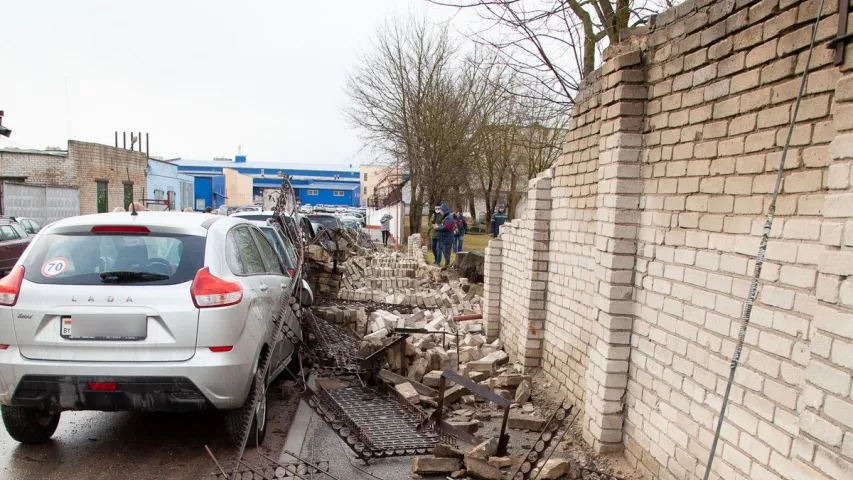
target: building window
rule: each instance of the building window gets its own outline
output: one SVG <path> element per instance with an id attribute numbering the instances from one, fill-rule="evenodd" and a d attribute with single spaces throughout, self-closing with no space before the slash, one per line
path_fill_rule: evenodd
<path id="1" fill-rule="evenodd" d="M 317 196 L 318 194 L 318 190 L 309 190 L 311 189 L 307 190 L 307 195 L 312 196 Z"/>
<path id="2" fill-rule="evenodd" d="M 337 197 L 341 197 L 344 196 L 344 191 L 334 191 L 333 194 L 333 196 Z"/>
<path id="3" fill-rule="evenodd" d="M 364 172 L 363 176 L 363 180 L 366 181 L 368 180 L 368 172 Z"/>
<path id="4" fill-rule="evenodd" d="M 368 188 L 369 187 L 365 186 L 363 188 L 363 193 L 366 195 L 368 192 Z"/>
<path id="5" fill-rule="evenodd" d="M 133 183 L 123 183 L 124 205 L 126 209 L 129 209 L 131 203 L 134 201 L 133 196 Z"/>
<path id="6" fill-rule="evenodd" d="M 108 210 L 108 193 L 107 187 L 108 185 L 106 181 L 96 181 L 96 201 L 97 213 L 106 213 Z"/>
<path id="7" fill-rule="evenodd" d="M 168 194 L 168 210 L 175 210 L 176 205 L 176 201 L 177 193 L 173 191 L 169 191 Z"/>

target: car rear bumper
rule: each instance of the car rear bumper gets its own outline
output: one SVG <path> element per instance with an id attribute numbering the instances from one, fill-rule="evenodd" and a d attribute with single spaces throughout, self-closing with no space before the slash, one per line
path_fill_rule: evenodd
<path id="1" fill-rule="evenodd" d="M 101 377 L 25 375 L 19 382 L 10 402 L 14 406 L 52 411 L 77 410 L 117 411 L 124 410 L 155 411 L 190 411 L 207 409 L 212 407 L 200 390 L 188 379 L 181 377 Z M 108 391 L 94 389 L 92 383 L 116 385 Z"/>
<path id="2" fill-rule="evenodd" d="M 179 362 L 76 362 L 32 360 L 22 357 L 14 344 L 6 350 L 0 350 L 0 404 L 42 408 L 48 406 L 54 410 L 172 410 L 181 411 L 205 408 L 226 409 L 238 408 L 243 404 L 248 393 L 258 354 L 247 345 L 234 347 L 231 352 L 214 352 L 199 348 L 190 360 Z M 96 392 L 87 386 L 89 382 L 116 382 L 116 392 Z"/>

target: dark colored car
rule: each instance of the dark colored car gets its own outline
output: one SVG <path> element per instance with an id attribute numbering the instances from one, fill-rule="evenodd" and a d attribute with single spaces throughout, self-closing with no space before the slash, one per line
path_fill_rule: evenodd
<path id="1" fill-rule="evenodd" d="M 343 228 L 343 225 L 337 216 L 330 214 L 314 214 L 306 216 L 314 226 L 315 233 L 319 233 L 320 228 L 333 230 Z"/>
<path id="2" fill-rule="evenodd" d="M 0 276 L 4 276 L 11 270 L 30 242 L 31 238 L 23 226 L 14 220 L 9 218 L 0 218 Z"/>

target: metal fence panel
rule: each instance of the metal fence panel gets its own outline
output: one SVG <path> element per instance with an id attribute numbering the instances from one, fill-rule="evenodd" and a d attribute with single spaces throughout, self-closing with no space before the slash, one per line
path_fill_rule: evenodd
<path id="1" fill-rule="evenodd" d="M 25 217 L 34 219 L 43 226 L 58 219 L 80 215 L 80 208 L 79 189 L 75 188 L 21 184 L 4 182 L 2 190 L 3 194 L 1 199 L 3 206 L 3 215 Z"/>

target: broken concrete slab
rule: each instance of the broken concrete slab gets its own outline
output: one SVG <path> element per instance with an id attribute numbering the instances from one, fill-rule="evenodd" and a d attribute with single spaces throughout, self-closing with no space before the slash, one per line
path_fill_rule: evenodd
<path id="1" fill-rule="evenodd" d="M 450 419 L 446 423 L 454 427 L 473 435 L 478 431 L 481 425 L 481 422 L 477 420 L 454 420 Z"/>
<path id="2" fill-rule="evenodd" d="M 420 402 L 419 395 L 417 391 L 410 382 L 407 382 L 396 385 L 395 388 L 399 394 L 409 402 L 413 404 L 417 404 Z"/>
<path id="3" fill-rule="evenodd" d="M 422 379 L 422 383 L 427 386 L 433 388 L 437 388 L 440 386 L 440 382 L 442 371 L 438 370 L 434 370 L 425 374 Z"/>
<path id="4" fill-rule="evenodd" d="M 412 466 L 412 472 L 416 474 L 448 474 L 460 469 L 461 461 L 457 458 L 417 457 L 413 459 Z"/>
<path id="5" fill-rule="evenodd" d="M 490 388 L 513 388 L 518 386 L 523 380 L 531 381 L 532 377 L 528 375 L 505 373 L 490 380 Z"/>
<path id="6" fill-rule="evenodd" d="M 454 446 L 446 444 L 437 444 L 432 453 L 435 457 L 444 458 L 454 458 L 463 459 L 465 455 L 463 451 L 459 449 Z"/>
<path id="7" fill-rule="evenodd" d="M 397 374 L 388 370 L 383 369 L 379 373 L 379 378 L 391 384 L 396 385 L 403 383 L 410 383 L 420 395 L 431 397 L 437 397 L 438 392 L 429 387 L 418 382 L 413 381 L 410 379 Z"/>
<path id="8" fill-rule="evenodd" d="M 547 423 L 545 419 L 536 418 L 528 416 L 510 414 L 508 421 L 508 427 L 513 429 L 533 431 L 537 432 L 542 430 Z"/>
<path id="9" fill-rule="evenodd" d="M 477 458 L 487 460 L 492 456 L 496 454 L 498 446 L 498 440 L 494 438 L 489 438 L 483 442 L 473 448 L 468 454 L 469 457 Z"/>
<path id="10" fill-rule="evenodd" d="M 502 480 L 503 472 L 499 469 L 491 465 L 485 460 L 476 458 L 466 457 L 464 461 L 468 476 L 480 480 Z"/>
<path id="11" fill-rule="evenodd" d="M 529 400 L 532 393 L 532 387 L 531 383 L 527 380 L 523 380 L 519 385 L 516 390 L 515 399 L 515 404 L 525 404 Z"/>
<path id="12" fill-rule="evenodd" d="M 545 480 L 555 480 L 569 473 L 571 469 L 570 461 L 562 458 L 550 458 L 541 468 L 538 477 Z"/>
<path id="13" fill-rule="evenodd" d="M 493 456 L 488 459 L 488 463 L 493 466 L 497 468 L 503 468 L 515 465 L 520 462 L 515 459 L 511 457 L 499 457 Z"/>

